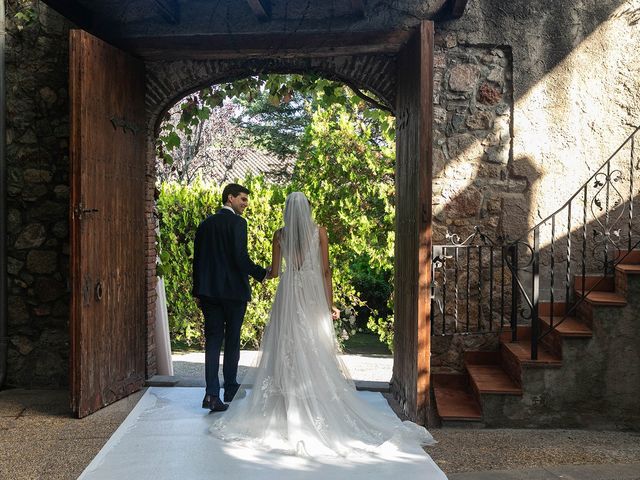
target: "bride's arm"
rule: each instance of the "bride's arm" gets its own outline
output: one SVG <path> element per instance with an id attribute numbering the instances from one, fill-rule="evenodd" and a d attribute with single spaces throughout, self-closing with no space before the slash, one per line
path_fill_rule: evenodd
<path id="1" fill-rule="evenodd" d="M 276 278 L 279 276 L 281 261 L 280 241 L 280 237 L 281 229 L 274 231 L 272 243 L 272 256 L 271 269 L 270 278 Z"/>
<path id="2" fill-rule="evenodd" d="M 319 227 L 319 237 L 322 262 L 323 276 L 325 292 L 327 303 L 334 319 L 339 317 L 339 311 L 333 304 L 333 299 L 332 276 L 329 264 L 328 243 L 328 237 L 326 228 L 322 227 Z"/>

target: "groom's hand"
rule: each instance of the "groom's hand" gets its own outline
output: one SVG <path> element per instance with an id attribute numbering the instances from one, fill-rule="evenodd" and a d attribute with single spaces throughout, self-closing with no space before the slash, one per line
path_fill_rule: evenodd
<path id="1" fill-rule="evenodd" d="M 266 269 L 266 274 L 263 280 L 263 282 L 264 282 L 273 278 L 272 275 L 272 266 L 268 266 Z"/>

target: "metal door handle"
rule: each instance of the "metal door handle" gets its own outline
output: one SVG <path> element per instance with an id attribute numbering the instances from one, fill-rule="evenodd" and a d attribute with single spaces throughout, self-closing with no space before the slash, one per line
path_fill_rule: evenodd
<path id="1" fill-rule="evenodd" d="M 97 301 L 100 301 L 102 299 L 103 293 L 103 289 L 102 284 L 100 281 L 96 284 L 95 289 L 95 297 Z"/>

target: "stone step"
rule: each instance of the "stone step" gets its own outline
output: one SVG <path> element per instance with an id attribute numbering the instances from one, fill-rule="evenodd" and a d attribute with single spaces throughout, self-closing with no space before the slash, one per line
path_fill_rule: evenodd
<path id="1" fill-rule="evenodd" d="M 506 332 L 501 335 L 500 340 L 501 350 L 503 358 L 503 362 L 513 378 L 519 378 L 520 374 L 519 367 L 523 366 L 532 367 L 560 367 L 562 362 L 561 358 L 557 355 L 553 353 L 543 344 L 538 344 L 538 357 L 535 361 L 531 359 L 531 339 L 530 327 L 518 327 L 518 340 L 515 342 L 511 341 L 511 332 Z"/>
<path id="2" fill-rule="evenodd" d="M 615 291 L 615 276 L 591 275 L 586 275 L 584 278 L 584 291 L 587 292 L 593 289 L 593 291 L 611 292 Z M 574 289 L 577 294 L 581 294 L 583 290 L 582 286 L 583 284 L 583 277 L 580 275 L 574 275 Z"/>
<path id="3" fill-rule="evenodd" d="M 592 336 L 592 331 L 586 324 L 576 317 L 569 317 L 565 318 L 562 315 L 558 316 L 554 316 L 553 321 L 554 328 L 559 335 L 569 337 L 585 337 L 587 338 Z M 541 323 L 543 324 L 544 331 L 547 331 L 551 326 L 551 317 L 545 316 L 540 316 Z"/>
<path id="4" fill-rule="evenodd" d="M 626 297 L 620 294 L 613 292 L 597 291 L 593 291 L 585 296 L 585 301 L 593 305 L 606 306 L 617 306 L 622 307 L 626 306 L 627 302 Z"/>
<path id="5" fill-rule="evenodd" d="M 432 378 L 437 413 L 443 421 L 464 421 L 479 422 L 482 418 L 481 408 L 469 386 L 469 379 L 466 375 L 458 374 L 434 374 Z"/>
<path id="6" fill-rule="evenodd" d="M 517 395 L 522 395 L 522 390 L 505 371 L 501 365 L 481 365 L 467 364 L 466 368 L 469 374 L 472 384 L 479 395 L 490 394 Z"/>
<path id="7" fill-rule="evenodd" d="M 632 264 L 622 263 L 624 264 L 618 264 L 615 269 L 626 274 L 640 274 L 640 264 Z"/>
<path id="8" fill-rule="evenodd" d="M 554 302 L 553 304 L 550 302 L 544 302 L 540 301 L 538 309 L 539 316 L 550 316 L 553 309 L 554 316 L 564 316 L 567 309 L 567 306 L 565 302 Z"/>
<path id="9" fill-rule="evenodd" d="M 627 255 L 628 250 L 624 250 L 620 251 L 620 255 L 619 258 L 623 259 L 619 262 L 622 264 L 640 264 L 640 250 L 637 249 L 633 250 Z"/>
<path id="10" fill-rule="evenodd" d="M 465 351 L 464 354 L 464 360 L 465 364 L 482 365 L 497 365 L 501 363 L 500 351 Z"/>

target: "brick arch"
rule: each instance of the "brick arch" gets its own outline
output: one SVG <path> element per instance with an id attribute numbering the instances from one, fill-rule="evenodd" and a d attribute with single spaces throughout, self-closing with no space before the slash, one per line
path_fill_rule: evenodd
<path id="1" fill-rule="evenodd" d="M 363 55 L 310 58 L 280 58 L 229 60 L 187 60 L 152 62 L 146 64 L 147 75 L 146 104 L 149 132 L 156 132 L 163 114 L 178 101 L 187 95 L 212 84 L 221 83 L 252 75 L 274 73 L 313 73 L 373 92 L 388 106 L 393 109 L 395 105 L 396 79 L 396 55 L 380 54 Z"/>

